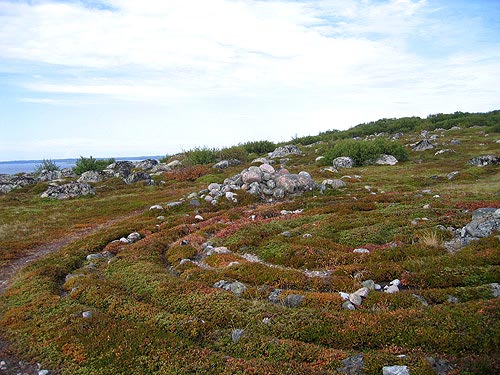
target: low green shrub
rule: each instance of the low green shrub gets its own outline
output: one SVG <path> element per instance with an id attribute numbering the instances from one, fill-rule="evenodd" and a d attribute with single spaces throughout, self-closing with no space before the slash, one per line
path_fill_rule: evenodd
<path id="1" fill-rule="evenodd" d="M 186 162 L 191 165 L 208 164 L 216 162 L 217 158 L 217 150 L 212 148 L 204 147 L 197 147 L 186 152 Z"/>
<path id="2" fill-rule="evenodd" d="M 42 170 L 51 171 L 55 171 L 60 170 L 59 166 L 53 161 L 49 159 L 43 159 L 41 163 L 36 165 L 33 172 L 35 176 L 39 175 L 42 171 Z"/>
<path id="3" fill-rule="evenodd" d="M 243 146 L 248 153 L 262 154 L 274 151 L 275 147 L 276 149 L 276 144 L 270 141 L 264 140 L 260 141 L 254 141 L 248 142 L 243 144 Z"/>
<path id="4" fill-rule="evenodd" d="M 356 165 L 359 166 L 374 160 L 384 154 L 393 155 L 399 161 L 404 161 L 408 160 L 408 152 L 401 144 L 381 138 L 374 140 L 361 141 L 353 140 L 344 140 L 334 143 L 332 148 L 327 151 L 323 160 L 322 159 L 323 164 L 331 164 L 334 159 L 341 156 L 346 156 L 351 157 Z"/>
<path id="5" fill-rule="evenodd" d="M 242 162 L 247 161 L 248 157 L 248 153 L 245 147 L 241 145 L 236 145 L 238 146 L 226 147 L 228 148 L 223 148 L 216 153 L 218 153 L 218 157 L 222 160 L 226 160 L 235 159 L 242 161 Z"/>
<path id="6" fill-rule="evenodd" d="M 85 172 L 90 171 L 101 171 L 105 169 L 109 165 L 115 162 L 115 159 L 112 158 L 108 159 L 96 159 L 91 156 L 87 158 L 87 157 L 80 156 L 80 159 L 76 161 L 76 165 L 72 168 L 75 174 L 80 175 Z"/>

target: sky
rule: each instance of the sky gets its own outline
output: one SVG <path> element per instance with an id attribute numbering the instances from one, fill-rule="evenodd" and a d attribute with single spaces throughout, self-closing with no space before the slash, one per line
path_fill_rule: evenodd
<path id="1" fill-rule="evenodd" d="M 103 157 L 171 154 L 196 147 L 223 147 L 254 140 L 286 141 L 295 136 L 314 135 L 326 130 L 347 128 L 376 119 L 456 112 L 486 112 L 500 108 L 500 1 L 496 0 L 252 0 L 0 0 L 0 160 L 49 159 L 85 156 Z"/>

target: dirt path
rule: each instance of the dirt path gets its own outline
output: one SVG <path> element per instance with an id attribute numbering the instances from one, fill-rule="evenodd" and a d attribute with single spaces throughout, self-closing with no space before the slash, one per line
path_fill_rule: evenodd
<path id="1" fill-rule="evenodd" d="M 48 254 L 55 252 L 74 241 L 81 238 L 95 233 L 114 224 L 134 217 L 143 212 L 143 210 L 138 210 L 129 214 L 110 220 L 98 225 L 82 229 L 75 232 L 70 235 L 32 249 L 27 253 L 18 258 L 14 259 L 0 267 L 0 295 L 5 292 L 15 274 L 28 264 L 39 259 Z M 0 336 L 0 375 L 40 375 L 55 374 L 55 372 L 42 369 L 39 364 L 34 364 L 23 361 L 18 358 L 13 351 L 9 349 L 9 343 Z"/>

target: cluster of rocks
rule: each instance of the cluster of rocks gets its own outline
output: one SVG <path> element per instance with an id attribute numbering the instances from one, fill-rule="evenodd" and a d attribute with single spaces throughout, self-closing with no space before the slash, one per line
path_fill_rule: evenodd
<path id="1" fill-rule="evenodd" d="M 46 191 L 41 194 L 41 198 L 64 199 L 73 198 L 79 196 L 94 195 L 95 193 L 94 189 L 88 183 L 80 182 L 69 182 L 71 183 L 60 185 L 53 185 L 49 187 Z"/>
<path id="2" fill-rule="evenodd" d="M 398 162 L 397 158 L 392 155 L 382 154 L 376 159 L 365 162 L 366 165 L 388 165 L 392 166 L 397 164 Z M 334 168 L 342 169 L 347 168 L 352 168 L 355 164 L 353 158 L 345 156 L 341 156 L 334 159 L 332 163 Z"/>
<path id="3" fill-rule="evenodd" d="M 308 172 L 303 171 L 297 174 L 292 174 L 287 170 L 283 168 L 277 170 L 269 164 L 262 164 L 260 167 L 252 166 L 244 170 L 240 173 L 224 180 L 223 184 L 211 183 L 203 199 L 215 205 L 220 197 L 224 197 L 229 200 L 237 203 L 237 195 L 234 191 L 243 190 L 251 194 L 257 195 L 269 199 L 281 199 L 288 195 L 296 195 L 319 188 Z"/>
<path id="4" fill-rule="evenodd" d="M 496 165 L 500 165 L 500 156 L 492 155 L 481 155 L 483 156 L 478 156 L 468 160 L 467 164 L 474 166 L 478 166 L 483 167 L 481 166 Z"/>
<path id="5" fill-rule="evenodd" d="M 450 252 L 453 253 L 468 245 L 472 241 L 478 240 L 482 238 L 488 237 L 496 231 L 500 231 L 500 209 L 494 208 L 479 208 L 472 213 L 472 221 L 462 228 L 458 230 L 453 230 L 455 237 L 451 240 L 444 243 L 445 248 Z"/>
<path id="6" fill-rule="evenodd" d="M 390 282 L 382 288 L 381 284 L 377 284 L 372 280 L 366 280 L 361 283 L 362 287 L 353 293 L 339 292 L 340 297 L 346 301 L 342 304 L 342 308 L 349 310 L 355 310 L 357 306 L 361 306 L 363 299 L 367 297 L 371 291 L 382 291 L 391 294 L 399 292 L 401 283 L 399 279 L 395 279 Z"/>

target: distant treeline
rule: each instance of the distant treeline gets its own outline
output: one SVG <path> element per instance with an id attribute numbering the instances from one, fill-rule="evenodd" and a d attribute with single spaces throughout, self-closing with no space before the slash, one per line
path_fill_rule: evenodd
<path id="1" fill-rule="evenodd" d="M 487 132 L 500 132 L 500 109 L 485 113 L 478 113 L 456 112 L 452 114 L 434 114 L 427 116 L 427 118 L 414 117 L 392 118 L 385 118 L 372 122 L 360 124 L 344 131 L 332 130 L 322 132 L 317 135 L 294 138 L 292 143 L 306 145 L 321 141 L 326 141 L 326 142 L 349 138 L 362 137 L 373 134 L 380 133 L 385 133 L 392 134 L 400 132 L 406 132 L 422 130 L 433 130 L 438 128 L 449 129 L 455 126 L 464 127 L 481 126 L 488 127 Z"/>

